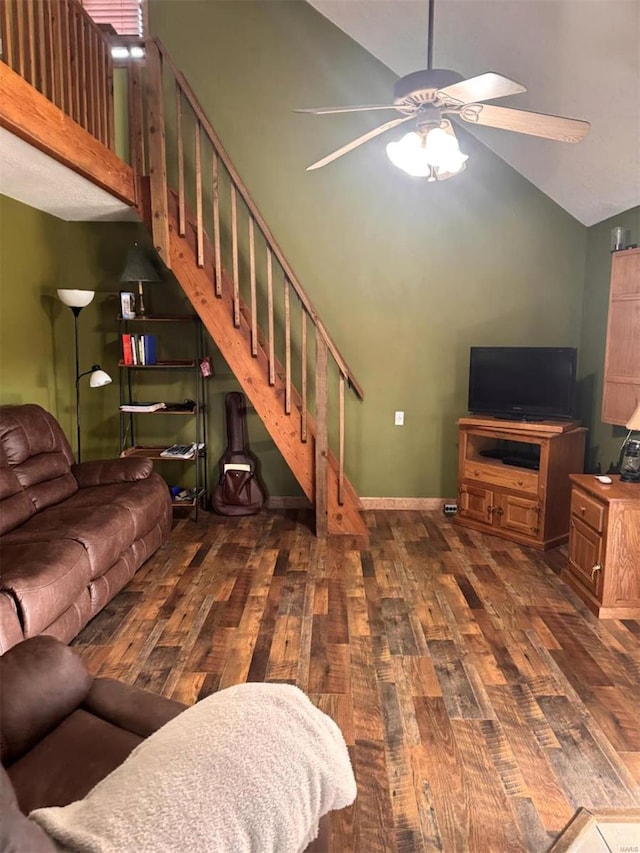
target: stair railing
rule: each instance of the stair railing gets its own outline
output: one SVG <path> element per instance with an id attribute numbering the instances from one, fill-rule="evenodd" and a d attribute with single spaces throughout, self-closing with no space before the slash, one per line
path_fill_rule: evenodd
<path id="1" fill-rule="evenodd" d="M 241 315 L 246 309 L 246 321 L 249 325 L 251 354 L 257 358 L 259 346 L 267 353 L 267 381 L 274 387 L 277 375 L 284 383 L 283 407 L 288 416 L 296 408 L 300 419 L 299 440 L 306 443 L 310 428 L 308 412 L 311 395 L 315 398 L 315 499 L 317 535 L 326 535 L 327 503 L 327 480 L 330 454 L 328 409 L 330 396 L 329 355 L 337 373 L 338 504 L 344 504 L 345 476 L 345 384 L 362 400 L 363 391 L 329 334 L 241 179 L 190 86 L 159 40 L 147 40 L 145 64 L 130 64 L 130 129 L 133 164 L 137 174 L 150 177 L 151 219 L 154 244 L 166 265 L 170 266 L 169 238 L 168 175 L 175 183 L 178 208 L 178 228 L 180 236 L 187 234 L 187 203 L 195 212 L 196 261 L 203 269 L 205 233 L 214 249 L 213 291 L 216 297 L 222 297 L 224 260 L 226 269 L 231 270 L 233 321 L 236 328 L 241 326 Z M 309 323 L 315 331 L 315 366 L 312 389 L 309 380 Z M 292 323 L 292 294 L 297 300 L 301 322 L 294 334 Z M 278 296 L 274 283 L 282 279 L 282 318 L 274 312 Z M 300 384 L 299 392 L 292 382 L 295 353 Z M 165 112 L 171 110 L 175 125 L 165 121 Z M 260 316 L 267 331 L 263 340 L 258 320 Z M 175 133 L 168 141 L 164 136 L 168 127 Z M 277 338 L 278 326 L 282 327 L 284 342 Z M 282 354 L 282 360 L 277 357 L 276 346 Z M 173 158 L 166 155 L 171 146 Z M 210 222 L 206 232 L 205 218 Z"/>
<path id="2" fill-rule="evenodd" d="M 108 148 L 115 151 L 113 95 L 113 65 L 109 44 L 103 33 L 87 13 L 78 0 L 52 0 L 37 2 L 30 0 L 0 0 L 0 27 L 2 42 L 2 60 L 42 94 Z"/>

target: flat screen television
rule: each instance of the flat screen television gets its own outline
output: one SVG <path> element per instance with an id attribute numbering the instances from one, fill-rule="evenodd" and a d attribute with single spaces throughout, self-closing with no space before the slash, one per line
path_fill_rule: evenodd
<path id="1" fill-rule="evenodd" d="M 576 378 L 577 350 L 573 348 L 539 347 L 470 347 L 470 362 L 468 408 L 470 412 L 518 420 L 570 419 L 573 415 Z"/>

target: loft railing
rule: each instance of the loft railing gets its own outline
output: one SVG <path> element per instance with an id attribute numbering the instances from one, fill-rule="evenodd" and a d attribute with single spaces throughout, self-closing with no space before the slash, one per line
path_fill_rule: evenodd
<path id="1" fill-rule="evenodd" d="M 283 412 L 299 417 L 299 440 L 306 443 L 309 431 L 308 412 L 311 398 L 315 404 L 315 503 L 318 533 L 322 534 L 322 519 L 326 517 L 330 425 L 336 433 L 338 504 L 344 503 L 345 475 L 345 385 L 349 385 L 361 400 L 364 393 L 327 331 L 221 143 L 190 86 L 159 40 L 146 41 L 146 63 L 130 65 L 130 127 L 134 167 L 138 174 L 150 176 L 151 216 L 154 244 L 166 264 L 170 265 L 167 175 L 177 195 L 179 235 L 186 235 L 188 207 L 194 209 L 197 263 L 203 268 L 205 234 L 214 250 L 213 294 L 222 297 L 223 267 L 231 271 L 233 320 L 237 329 L 241 324 L 241 314 L 246 310 L 252 356 L 257 357 L 260 345 L 265 347 L 268 367 L 265 381 L 275 386 L 277 373 L 284 381 Z M 337 425 L 329 422 L 328 407 L 337 395 Z M 315 366 L 312 372 L 310 345 L 315 332 Z M 331 394 L 330 376 L 337 374 L 337 391 Z M 292 317 L 296 302 L 299 321 L 294 329 Z M 299 391 L 292 382 L 294 370 L 299 380 Z M 276 313 L 276 302 L 282 309 Z"/>
<path id="2" fill-rule="evenodd" d="M 0 0 L 0 20 L 3 61 L 71 118 L 107 147 L 114 151 L 113 68 L 109 45 L 101 31 L 77 0 Z"/>

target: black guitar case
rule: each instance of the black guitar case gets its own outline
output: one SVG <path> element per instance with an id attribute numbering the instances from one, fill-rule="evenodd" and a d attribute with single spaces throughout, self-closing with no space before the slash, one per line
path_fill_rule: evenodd
<path id="1" fill-rule="evenodd" d="M 245 425 L 246 411 L 244 394 L 237 392 L 229 392 L 225 399 L 226 414 L 227 446 L 219 461 L 220 479 L 213 493 L 213 507 L 216 512 L 228 516 L 244 516 L 258 513 L 264 505 L 265 498 L 264 491 L 256 476 L 256 459 L 245 447 Z"/>

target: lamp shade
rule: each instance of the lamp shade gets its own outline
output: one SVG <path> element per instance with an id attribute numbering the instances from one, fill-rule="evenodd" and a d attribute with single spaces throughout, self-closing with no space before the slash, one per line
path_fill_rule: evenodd
<path id="1" fill-rule="evenodd" d="M 91 388 L 95 388 L 104 386 L 111 383 L 112 381 L 111 377 L 103 370 L 98 368 L 92 371 L 89 382 Z"/>
<path id="2" fill-rule="evenodd" d="M 640 431 L 640 403 L 638 403 L 637 407 L 626 424 L 626 428 L 631 431 Z"/>
<path id="3" fill-rule="evenodd" d="M 93 299 L 96 291 L 73 289 L 57 289 L 58 298 L 67 306 L 71 308 L 85 308 Z"/>
<path id="4" fill-rule="evenodd" d="M 158 274 L 149 260 L 144 250 L 136 243 L 128 251 L 125 268 L 120 278 L 121 282 L 135 282 L 156 281 L 160 280 Z"/>

